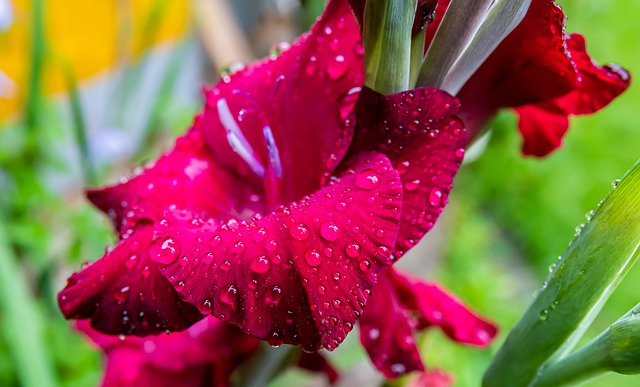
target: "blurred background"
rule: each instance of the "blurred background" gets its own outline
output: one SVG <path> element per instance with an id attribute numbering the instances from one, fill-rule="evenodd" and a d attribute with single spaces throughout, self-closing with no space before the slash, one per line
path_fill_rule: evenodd
<path id="1" fill-rule="evenodd" d="M 0 386 L 37 385 L 88 386 L 98 383 L 102 370 L 102 356 L 68 325 L 57 309 L 56 295 L 71 272 L 102 256 L 105 246 L 116 242 L 107 219 L 84 200 L 83 188 L 114 183 L 170 146 L 172 138 L 184 131 L 201 105 L 201 84 L 210 84 L 236 63 L 267 55 L 278 42 L 289 41 L 307 28 L 323 8 L 324 0 L 90 0 L 0 0 Z M 444 284 L 474 308 L 500 324 L 503 335 L 488 352 L 462 347 L 448 342 L 440 332 L 429 332 L 421 341 L 429 367 L 443 367 L 456 375 L 456 386 L 476 386 L 499 343 L 532 299 L 533 295 L 586 216 L 609 191 L 613 180 L 622 176 L 640 156 L 640 131 L 635 114 L 640 103 L 640 89 L 633 85 L 621 98 L 595 116 L 574 118 L 564 148 L 543 159 L 522 158 L 514 114 L 505 111 L 496 118 L 485 149 L 463 166 L 442 220 L 416 253 L 402 264 Z M 634 74 L 640 74 L 640 23 L 629 23 L 629 15 L 640 15 L 640 2 L 558 0 L 568 15 L 568 32 L 578 31 L 586 36 L 590 53 L 597 60 L 622 64 Z M 588 334 L 593 337 L 640 301 L 640 267 L 635 267 L 614 294 Z M 342 348 L 331 354 L 339 368 L 352 375 L 368 372 L 367 358 L 353 333 Z M 587 384 L 591 386 L 636 386 L 639 378 L 610 375 Z M 319 383 L 300 371 L 290 371 L 273 385 Z"/>

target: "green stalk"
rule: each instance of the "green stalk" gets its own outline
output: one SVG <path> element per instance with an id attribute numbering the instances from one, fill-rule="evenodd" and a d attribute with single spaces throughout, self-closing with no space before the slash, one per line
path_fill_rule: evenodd
<path id="1" fill-rule="evenodd" d="M 397 1 L 393 0 L 367 0 L 365 11 L 363 34 L 363 39 L 365 51 L 365 85 L 381 94 L 392 94 L 404 91 L 410 88 L 412 28 L 418 0 Z"/>
<path id="2" fill-rule="evenodd" d="M 21 385 L 27 387 L 51 387 L 57 385 L 44 342 L 42 321 L 32 297 L 27 286 L 28 282 L 18 265 L 17 260 L 12 252 L 3 221 L 0 217 L 0 309 L 6 341 L 9 347 Z"/>
<path id="3" fill-rule="evenodd" d="M 568 247 L 536 298 L 511 332 L 484 376 L 483 385 L 492 387 L 533 385 L 542 367 L 563 357 L 583 334 L 600 310 L 604 303 L 638 258 L 640 241 L 640 162 L 636 164 L 602 203 L 591 220 Z"/>
<path id="4" fill-rule="evenodd" d="M 410 88 L 415 88 L 420 72 L 422 64 L 424 57 L 424 49 L 426 37 L 426 28 L 417 33 L 412 39 L 411 46 L 410 75 L 409 84 Z"/>
<path id="5" fill-rule="evenodd" d="M 591 342 L 579 350 L 567 357 L 542 369 L 533 386 L 538 387 L 551 387 L 573 383 L 597 376 L 607 372 L 615 372 L 623 374 L 640 374 L 640 303 L 629 312 L 618 320 Z"/>

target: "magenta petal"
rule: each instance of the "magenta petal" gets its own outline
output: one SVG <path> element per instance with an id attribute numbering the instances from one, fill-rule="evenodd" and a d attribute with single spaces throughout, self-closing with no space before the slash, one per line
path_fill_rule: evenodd
<path id="1" fill-rule="evenodd" d="M 556 106 L 549 104 L 531 104 L 515 108 L 519 118 L 519 129 L 523 139 L 522 153 L 525 155 L 533 155 L 539 157 L 545 156 L 562 145 L 563 138 L 569 127 L 569 120 L 567 114 L 562 111 Z"/>
<path id="2" fill-rule="evenodd" d="M 386 273 L 392 270 L 388 269 L 382 273 L 369 301 L 360 322 L 360 341 L 368 353 L 373 363 L 386 378 L 394 378 L 411 371 L 424 371 L 424 366 L 419 351 L 414 341 L 413 332 L 417 323 L 411 315 L 411 311 L 402 305 L 390 277 Z"/>
<path id="3" fill-rule="evenodd" d="M 244 334 L 236 328 L 209 316 L 185 331 L 171 334 L 162 334 L 154 337 L 142 338 L 131 336 L 120 338 L 99 333 L 89 327 L 84 320 L 77 323 L 77 328 L 86 334 L 100 347 L 104 350 L 107 357 L 107 365 L 103 385 L 108 386 L 189 386 L 200 387 L 206 385 L 225 386 L 229 384 L 229 377 L 235 368 L 258 348 L 259 341 Z"/>
<path id="4" fill-rule="evenodd" d="M 354 158 L 341 177 L 333 179 L 331 184 L 287 207 L 282 207 L 263 217 L 257 216 L 251 221 L 232 220 L 224 224 L 203 219 L 201 227 L 192 227 L 189 222 L 178 219 L 168 219 L 169 228 L 157 231 L 151 255 L 156 257 L 162 272 L 173 284 L 182 298 L 197 306 L 201 312 L 240 326 L 245 332 L 275 344 L 290 343 L 308 350 L 316 350 L 321 346 L 331 350 L 339 345 L 359 317 L 380 268 L 391 263 L 390 253 L 396 237 L 402 197 L 398 174 L 391 166 L 387 158 L 376 153 L 365 153 Z M 164 250 L 168 243 L 172 253 L 169 260 Z"/>
<path id="5" fill-rule="evenodd" d="M 387 155 L 399 173 L 403 188 L 402 219 L 394 253 L 398 257 L 415 245 L 434 224 L 448 201 L 448 196 L 464 154 L 467 138 L 462 122 L 454 116 L 459 107 L 458 100 L 445 92 L 434 88 L 423 88 L 388 96 L 384 96 L 365 87 L 362 92 L 357 108 L 359 118 L 352 150 L 372 149 Z"/>
<path id="6" fill-rule="evenodd" d="M 391 277 L 400 298 L 407 307 L 418 311 L 420 315 L 429 325 L 438 326 L 450 337 L 457 342 L 482 346 L 490 344 L 497 332 L 497 328 L 491 323 L 481 319 L 474 314 L 454 296 L 447 293 L 438 285 L 419 280 L 392 270 L 385 271 Z"/>
<path id="7" fill-rule="evenodd" d="M 322 16 L 308 34 L 302 36 L 277 58 L 256 63 L 232 75 L 206 93 L 207 101 L 204 116 L 205 136 L 214 156 L 221 164 L 255 184 L 262 184 L 262 175 L 273 181 L 269 184 L 276 185 L 282 196 L 277 202 L 291 202 L 319 188 L 321 181 L 330 175 L 348 148 L 353 130 L 353 120 L 349 117 L 364 79 L 363 51 L 357 26 L 346 0 L 334 0 L 329 2 Z"/>
<path id="8" fill-rule="evenodd" d="M 60 308 L 66 318 L 84 319 L 89 318 L 93 327 L 105 333 L 120 334 L 135 334 L 141 336 L 167 331 L 176 331 L 185 329 L 203 317 L 195 307 L 179 299 L 178 294 L 167 280 L 159 273 L 155 263 L 149 259 L 148 248 L 153 236 L 153 227 L 147 222 L 142 222 L 127 239 L 123 239 L 116 247 L 102 258 L 69 278 L 67 285 L 58 297 Z"/>
<path id="9" fill-rule="evenodd" d="M 118 185 L 88 192 L 89 199 L 112 218 L 121 235 L 127 235 L 140 219 L 145 219 L 160 223 L 165 212 L 176 208 L 188 209 L 202 217 L 217 216 L 250 208 L 262 210 L 251 198 L 257 192 L 243 181 L 218 166 L 205 145 L 201 133 L 201 117 L 196 117 L 194 124 L 187 134 L 177 139 L 173 149 L 158 159 L 153 166 L 145 169 L 138 175 Z"/>
<path id="10" fill-rule="evenodd" d="M 360 321 L 361 341 L 375 366 L 388 378 L 393 378 L 411 371 L 425 370 L 413 337 L 413 332 L 432 326 L 438 326 L 450 337 L 458 342 L 482 346 L 488 345 L 498 332 L 494 325 L 479 318 L 457 299 L 441 290 L 439 286 L 411 278 L 399 273 L 392 268 L 387 268 L 380 274 L 378 284 L 373 290 L 372 296 Z"/>

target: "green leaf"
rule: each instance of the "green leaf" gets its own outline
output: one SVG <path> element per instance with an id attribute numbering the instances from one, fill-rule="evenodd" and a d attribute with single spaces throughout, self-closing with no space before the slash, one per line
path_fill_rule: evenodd
<path id="1" fill-rule="evenodd" d="M 640 163 L 637 163 L 601 204 L 590 221 L 569 246 L 549 276 L 536 298 L 511 332 L 484 376 L 483 386 L 528 386 L 535 382 L 541 368 L 547 363 L 556 361 L 570 351 L 596 316 L 604 303 L 638 258 L 638 248 L 640 244 Z"/>
<path id="2" fill-rule="evenodd" d="M 37 310 L 34 299 L 31 295 L 27 286 L 28 282 L 18 265 L 16 259 L 11 250 L 2 219 L 0 219 L 0 310 L 4 316 L 3 331 L 7 334 L 5 338 L 10 349 L 21 384 L 26 387 L 47 387 L 57 385 L 44 341 L 44 333 L 41 324 L 42 319 Z"/>

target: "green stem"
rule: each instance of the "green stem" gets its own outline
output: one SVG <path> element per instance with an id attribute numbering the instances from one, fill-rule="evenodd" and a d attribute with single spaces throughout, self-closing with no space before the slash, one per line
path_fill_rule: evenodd
<path id="1" fill-rule="evenodd" d="M 604 372 L 608 372 L 606 365 L 607 361 L 606 353 L 607 353 L 606 345 L 602 342 L 598 340 L 592 342 L 571 355 L 561 360 L 542 369 L 539 376 L 532 385 L 532 387 L 556 387 L 573 384 L 589 379 Z"/>
<path id="2" fill-rule="evenodd" d="M 410 88 L 415 88 L 420 72 L 422 64 L 424 57 L 424 49 L 426 37 L 426 29 L 423 29 L 412 38 L 411 47 L 410 75 L 409 84 Z"/>
<path id="3" fill-rule="evenodd" d="M 563 357 L 575 344 L 594 319 L 607 299 L 638 258 L 640 241 L 640 163 L 637 163 L 602 203 L 591 220 L 567 249 L 536 298 L 512 330 L 484 376 L 483 385 L 492 387 L 509 386 L 527 386 L 533 383 L 544 365 Z"/>
<path id="4" fill-rule="evenodd" d="M 31 37 L 30 60 L 30 66 L 28 84 L 28 89 L 26 97 L 24 114 L 26 129 L 32 133 L 36 132 L 40 125 L 39 118 L 40 110 L 42 106 L 42 92 L 41 88 L 43 68 L 46 50 L 46 43 L 44 29 L 44 7 L 43 0 L 32 0 L 31 5 L 32 9 L 31 22 Z M 26 153 L 30 156 L 37 153 L 35 138 L 30 138 L 33 142 L 27 145 Z"/>
<path id="5" fill-rule="evenodd" d="M 365 11 L 363 37 L 365 52 L 365 85 L 374 90 L 384 94 L 392 94 L 408 90 L 410 85 L 412 28 L 418 0 L 397 1 L 393 0 L 367 0 Z"/>
<path id="6" fill-rule="evenodd" d="M 265 345 L 259 353 L 257 359 L 251 363 L 249 370 L 238 384 L 238 387 L 258 387 L 267 386 L 280 370 L 288 365 L 294 352 L 295 347 L 289 345 L 285 345 L 277 348 L 273 348 Z"/>

